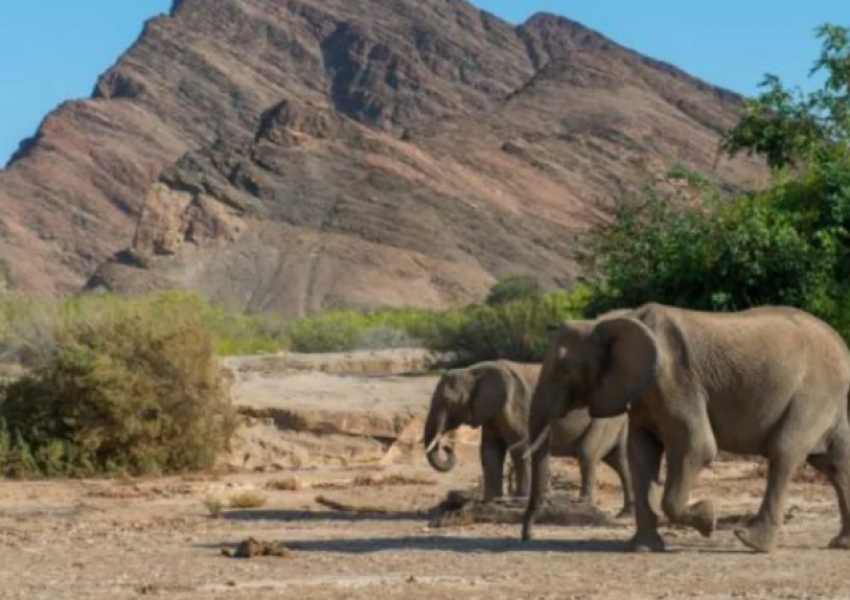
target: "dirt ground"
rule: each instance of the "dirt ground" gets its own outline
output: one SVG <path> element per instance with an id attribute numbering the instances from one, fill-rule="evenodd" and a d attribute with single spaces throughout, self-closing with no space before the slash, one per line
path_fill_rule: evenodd
<path id="1" fill-rule="evenodd" d="M 452 489 L 469 489 L 476 485 L 480 473 L 473 445 L 460 455 L 459 467 L 450 474 L 435 474 L 418 454 L 397 453 L 395 460 L 352 466 L 335 463 L 181 477 L 129 480 L 0 483 L 0 598 L 71 599 L 159 597 L 174 599 L 250 598 L 349 599 L 552 598 L 707 598 L 850 598 L 850 553 L 824 549 L 838 528 L 838 513 L 832 489 L 817 481 L 798 481 L 793 486 L 788 519 L 779 550 L 764 556 L 746 550 L 730 532 L 735 521 L 757 510 L 765 481 L 755 461 L 717 461 L 703 476 L 692 497 L 714 497 L 721 515 L 721 529 L 709 540 L 689 530 L 663 528 L 670 551 L 664 554 L 638 555 L 622 552 L 634 524 L 629 520 L 586 526 L 538 525 L 536 541 L 521 543 L 517 524 L 479 524 L 453 528 L 430 528 L 424 511 L 436 505 Z M 249 537 L 282 544 L 292 551 L 285 557 L 232 558 L 221 553 Z M 614 515 L 622 498 L 612 471 L 601 467 L 598 507 Z M 577 483 L 577 469 L 571 460 L 556 460 L 552 463 L 558 482 Z M 357 513 L 331 509 L 317 501 L 318 496 L 357 507 L 379 507 L 383 514 Z M 228 508 L 228 500 L 246 492 L 265 501 L 261 507 Z M 421 396 L 412 405 L 427 406 L 428 380 L 416 382 Z M 375 391 L 382 381 L 371 379 L 363 389 Z M 413 386 L 390 378 L 386 386 Z M 216 500 L 225 506 L 214 516 Z M 305 389 L 302 372 L 297 389 Z"/>

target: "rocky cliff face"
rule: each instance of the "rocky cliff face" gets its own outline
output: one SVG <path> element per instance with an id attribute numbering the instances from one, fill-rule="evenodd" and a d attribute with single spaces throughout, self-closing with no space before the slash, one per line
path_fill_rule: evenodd
<path id="1" fill-rule="evenodd" d="M 735 95 L 694 79 L 671 66 L 640 56 L 575 23 L 543 14 L 516 28 L 459 0 L 178 0 L 169 15 L 148 21 L 137 43 L 98 81 L 91 100 L 69 103 L 54 111 L 0 175 L 0 254 L 10 283 L 41 294 L 73 291 L 93 272 L 87 286 L 131 293 L 160 288 L 192 289 L 237 306 L 295 314 L 336 305 L 443 305 L 479 299 L 496 277 L 532 272 L 551 285 L 568 283 L 576 273 L 569 259 L 574 234 L 600 215 L 599 208 L 638 183 L 642 164 L 679 162 L 708 171 L 719 134 L 734 122 L 740 103 Z M 759 163 L 743 159 L 721 163 L 714 176 L 726 186 L 750 186 L 763 174 Z"/>

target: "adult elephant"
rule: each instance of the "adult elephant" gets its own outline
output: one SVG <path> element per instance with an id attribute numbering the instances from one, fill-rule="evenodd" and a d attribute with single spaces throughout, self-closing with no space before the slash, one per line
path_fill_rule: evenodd
<path id="1" fill-rule="evenodd" d="M 424 429 L 424 442 L 427 457 L 432 467 L 441 472 L 451 471 L 456 461 L 453 449 L 449 446 L 444 457 L 440 455 L 440 440 L 443 435 L 463 425 L 481 429 L 480 457 L 484 481 L 484 502 L 503 496 L 503 469 L 508 452 L 513 462 L 515 482 L 513 493 L 522 497 L 529 494 L 528 458 L 523 456 L 528 446 L 528 423 L 531 398 L 540 372 L 540 365 L 523 364 L 505 360 L 497 360 L 479 363 L 468 368 L 450 370 L 441 377 L 434 391 Z M 593 504 L 596 484 L 596 468 L 599 461 L 604 461 L 618 473 L 623 490 L 624 501 L 622 514 L 632 512 L 633 500 L 627 457 L 627 419 L 626 415 L 594 422 L 586 407 L 570 411 L 554 423 L 552 448 L 554 456 L 571 456 L 578 459 L 581 475 L 580 499 Z"/>
<path id="2" fill-rule="evenodd" d="M 807 461 L 829 479 L 837 493 L 842 527 L 829 547 L 850 548 L 850 426 L 848 422 L 848 392 L 850 388 L 850 352 L 841 337 L 827 324 L 803 311 L 787 307 L 760 307 L 739 312 L 709 313 L 650 303 L 622 316 L 602 322 L 567 322 L 550 343 L 532 403 L 550 406 L 550 415 L 539 412 L 529 425 L 533 442 L 532 490 L 524 519 L 522 539 L 532 538 L 532 523 L 539 509 L 540 485 L 546 466 L 546 441 L 550 436 L 551 422 L 576 406 L 588 406 L 592 418 L 607 418 L 629 413 L 629 458 L 635 490 L 636 531 L 629 545 L 634 551 L 663 551 L 666 547 L 658 532 L 658 515 L 650 508 L 649 489 L 658 479 L 662 452 L 666 452 L 667 468 L 661 506 L 670 522 L 690 526 L 708 538 L 716 528 L 715 510 L 710 498 L 689 504 L 689 493 L 700 471 L 722 450 L 738 455 L 759 455 L 768 459 L 767 487 L 757 515 L 735 533 L 741 542 L 755 551 L 768 552 L 774 548 L 782 525 L 788 485 L 795 470 Z"/>

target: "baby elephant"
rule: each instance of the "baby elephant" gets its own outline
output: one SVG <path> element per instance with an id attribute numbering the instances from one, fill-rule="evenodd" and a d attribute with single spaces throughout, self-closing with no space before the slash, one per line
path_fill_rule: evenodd
<path id="1" fill-rule="evenodd" d="M 514 494 L 527 498 L 530 484 L 528 459 L 522 459 L 529 443 L 527 438 L 530 403 L 541 366 L 502 360 L 478 363 L 468 368 L 450 370 L 441 377 L 434 392 L 424 430 L 424 442 L 429 463 L 438 471 L 448 472 L 456 465 L 452 447 L 445 448 L 445 457 L 441 457 L 439 443 L 442 435 L 464 425 L 482 429 L 480 452 L 485 487 L 484 502 L 503 496 L 503 467 L 509 449 L 513 460 L 515 479 Z M 626 451 L 627 437 L 627 419 L 625 415 L 610 419 L 592 420 L 586 408 L 571 411 L 553 425 L 551 456 L 574 457 L 579 461 L 581 476 L 580 499 L 592 505 L 595 488 L 597 462 L 603 460 L 617 472 L 623 489 L 624 503 L 622 515 L 632 513 L 633 498 Z"/>

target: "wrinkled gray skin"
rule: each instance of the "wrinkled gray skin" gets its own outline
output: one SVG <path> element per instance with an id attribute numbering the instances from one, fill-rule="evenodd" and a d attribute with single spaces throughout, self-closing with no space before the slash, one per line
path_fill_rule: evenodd
<path id="1" fill-rule="evenodd" d="M 463 425 L 482 429 L 480 453 L 484 482 L 484 502 L 503 496 L 503 469 L 506 456 L 510 451 L 515 476 L 513 494 L 525 497 L 529 493 L 528 458 L 522 458 L 528 446 L 528 414 L 532 395 L 541 365 L 522 364 L 504 360 L 497 360 L 447 372 L 439 381 L 434 392 L 424 430 L 424 442 L 429 462 L 437 471 L 446 472 L 454 467 L 455 459 L 452 449 L 446 447 L 446 458 L 441 457 L 439 440 L 441 436 Z M 624 491 L 624 512 L 631 513 L 633 498 L 626 455 L 627 417 L 623 416 L 601 422 L 591 421 L 587 408 L 574 410 L 555 424 L 552 448 L 555 456 L 576 456 L 581 470 L 581 499 L 592 504 L 596 482 L 596 466 L 601 459 L 618 472 Z"/>
<path id="2" fill-rule="evenodd" d="M 754 550 L 767 553 L 775 547 L 785 511 L 788 485 L 796 469 L 807 462 L 825 475 L 836 489 L 842 528 L 829 544 L 833 548 L 850 548 L 850 426 L 848 422 L 848 393 L 850 389 L 850 353 L 842 339 L 827 324 L 799 310 L 785 307 L 762 307 L 734 313 L 706 313 L 649 303 L 624 316 L 596 323 L 571 321 L 562 327 L 549 346 L 533 402 L 542 401 L 556 407 L 552 419 L 573 406 L 588 406 L 594 419 L 629 413 L 629 457 L 635 489 L 636 532 L 629 545 L 633 551 L 664 551 L 665 545 L 658 532 L 658 516 L 650 506 L 650 488 L 658 482 L 662 452 L 668 457 L 661 507 L 670 522 L 692 527 L 708 538 L 716 528 L 715 508 L 709 498 L 689 504 L 689 493 L 698 476 L 720 450 L 739 455 L 758 455 L 768 459 L 767 487 L 757 515 L 735 533 L 741 543 Z M 523 540 L 532 538 L 531 524 L 538 508 L 533 489 L 522 531 Z M 544 441 L 533 457 L 533 488 L 545 466 Z M 530 422 L 530 436 L 546 436 L 547 422 L 542 416 Z"/>

